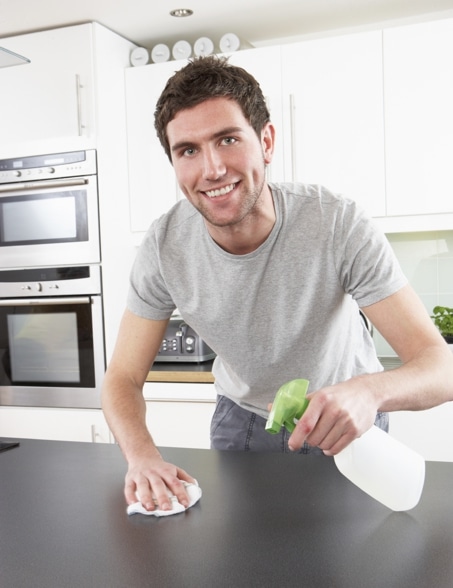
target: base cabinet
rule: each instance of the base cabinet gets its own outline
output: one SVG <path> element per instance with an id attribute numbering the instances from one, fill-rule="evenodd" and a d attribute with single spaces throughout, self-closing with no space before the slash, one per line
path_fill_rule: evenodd
<path id="1" fill-rule="evenodd" d="M 107 443 L 112 443 L 114 440 L 101 410 L 64 409 L 31 408 L 13 407 L 0 407 L 0 438 L 27 438 L 53 440 L 86 442 Z"/>
<path id="2" fill-rule="evenodd" d="M 449 402 L 425 411 L 413 412 L 403 411 L 390 413 L 390 434 L 419 453 L 428 461 L 438 461 L 453 462 L 453 429 L 451 424 L 453 420 L 453 402 Z"/>
<path id="3" fill-rule="evenodd" d="M 210 423 L 216 404 L 212 402 L 178 402 L 147 401 L 147 414 L 146 419 L 148 428 L 156 445 L 162 447 L 177 447 L 210 449 Z"/>
<path id="4" fill-rule="evenodd" d="M 210 445 L 210 426 L 215 407 L 216 394 L 214 384 L 200 383 L 145 383 L 144 392 L 147 409 L 146 418 L 147 426 L 157 446 L 195 448 L 209 449 Z"/>

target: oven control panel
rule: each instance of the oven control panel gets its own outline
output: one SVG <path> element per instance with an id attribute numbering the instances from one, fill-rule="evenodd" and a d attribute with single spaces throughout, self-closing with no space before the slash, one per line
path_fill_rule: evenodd
<path id="1" fill-rule="evenodd" d="M 57 178 L 75 177 L 96 174 L 97 170 L 96 155 L 96 150 L 71 152 L 0 160 L 0 184 L 7 184 L 20 182 L 46 180 Z"/>
<path id="2" fill-rule="evenodd" d="M 85 295 L 101 294 L 101 266 L 91 265 L 89 266 L 77 266 L 42 268 L 35 268 L 0 271 L 0 298 L 28 298 Z"/>

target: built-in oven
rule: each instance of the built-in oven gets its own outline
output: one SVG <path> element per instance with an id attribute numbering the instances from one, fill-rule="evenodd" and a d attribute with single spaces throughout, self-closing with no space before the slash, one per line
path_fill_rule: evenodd
<path id="1" fill-rule="evenodd" d="M 105 353 L 101 288 L 101 269 L 99 265 L 79 265 L 7 270 L 0 271 L 0 405 L 89 408 L 100 408 L 100 389 L 105 369 Z"/>
<path id="2" fill-rule="evenodd" d="M 100 251 L 96 151 L 89 150 L 0 160 L 0 268 L 15 268 L 100 263 Z"/>

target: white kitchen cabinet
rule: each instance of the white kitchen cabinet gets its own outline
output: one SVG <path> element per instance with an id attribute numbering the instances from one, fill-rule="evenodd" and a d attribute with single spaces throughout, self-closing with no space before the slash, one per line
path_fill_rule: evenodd
<path id="1" fill-rule="evenodd" d="M 0 407 L 0 438 L 27 438 L 70 441 L 109 443 L 114 441 L 101 410 L 12 407 Z"/>
<path id="2" fill-rule="evenodd" d="M 186 63 L 185 61 L 171 61 L 142 67 L 128 68 L 125 73 L 126 87 L 127 129 L 130 212 L 130 228 L 133 233 L 141 233 L 147 230 L 151 222 L 167 211 L 179 198 L 179 190 L 173 169 L 157 137 L 154 127 L 154 114 L 156 103 L 169 77 Z"/>
<path id="3" fill-rule="evenodd" d="M 442 405 L 423 411 L 410 412 L 405 411 L 390 413 L 390 434 L 419 453 L 428 461 L 440 461 L 453 462 L 453 402 L 449 402 Z"/>
<path id="4" fill-rule="evenodd" d="M 382 68 L 382 31 L 372 31 L 341 36 L 337 36 L 291 44 L 282 47 L 282 55 L 285 135 L 284 142 L 291 147 L 291 152 L 285 161 L 285 179 L 323 185 L 332 190 L 357 201 L 373 216 L 385 215 L 384 134 Z"/>
<path id="5" fill-rule="evenodd" d="M 159 446 L 177 447 L 210 448 L 210 427 L 211 419 L 215 409 L 216 392 L 213 384 L 201 383 L 145 383 L 144 390 L 144 395 L 147 407 L 146 419 L 148 428 L 152 435 L 155 443 Z"/>
<path id="6" fill-rule="evenodd" d="M 386 144 L 387 208 L 387 215 L 414 215 L 453 212 L 453 197 L 451 175 L 453 156 L 453 18 L 386 29 L 384 35 L 385 132 Z"/>
<path id="7" fill-rule="evenodd" d="M 161 447 L 210 448 L 210 425 L 215 406 L 213 402 L 183 402 L 147 401 L 147 413 L 146 420 L 148 428 L 156 445 Z"/>
<path id="8" fill-rule="evenodd" d="M 126 72 L 126 87 L 129 165 L 129 184 L 131 227 L 132 233 L 143 233 L 155 219 L 168 210 L 182 196 L 179 190 L 173 169 L 157 137 L 154 127 L 154 112 L 156 103 L 169 77 L 186 64 L 187 60 L 181 60 L 130 68 Z M 281 69 L 280 48 L 276 46 L 240 51 L 230 55 L 229 59 L 231 63 L 245 68 L 258 79 L 269 106 L 274 124 L 280 129 L 282 116 L 281 105 Z M 278 138 L 274 160 L 268 168 L 268 180 L 282 179 L 283 169 L 283 143 L 281 133 Z"/>
<path id="9" fill-rule="evenodd" d="M 59 140 L 64 140 L 70 149 L 85 148 L 93 145 L 95 132 L 93 45 L 91 25 L 59 28 L 47 31 L 38 32 L 2 39 L 2 46 L 31 60 L 31 63 L 2 69 L 0 75 L 2 90 L 0 94 L 0 108 L 2 113 L 1 150 L 1 157 L 21 156 L 23 151 L 43 152 L 41 146 L 51 139 L 55 143 Z"/>

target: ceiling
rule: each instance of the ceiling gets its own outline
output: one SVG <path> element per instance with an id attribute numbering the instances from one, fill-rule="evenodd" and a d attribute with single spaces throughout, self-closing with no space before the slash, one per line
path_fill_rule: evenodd
<path id="1" fill-rule="evenodd" d="M 98 22 L 139 45 L 150 48 L 158 43 L 171 44 L 182 38 L 192 43 L 199 37 L 209 36 L 217 47 L 221 36 L 226 33 L 234 33 L 245 43 L 257 46 L 269 44 L 270 40 L 282 40 L 334 29 L 339 29 L 403 18 L 419 18 L 426 14 L 437 16 L 438 11 L 453 10 L 453 0 L 227 0 L 222 2 L 213 0 L 76 0 L 72 2 L 53 0 L 0 0 L 0 38 L 33 31 L 92 21 Z M 170 9 L 189 8 L 193 10 L 193 16 L 186 18 L 174 18 L 169 15 Z"/>

